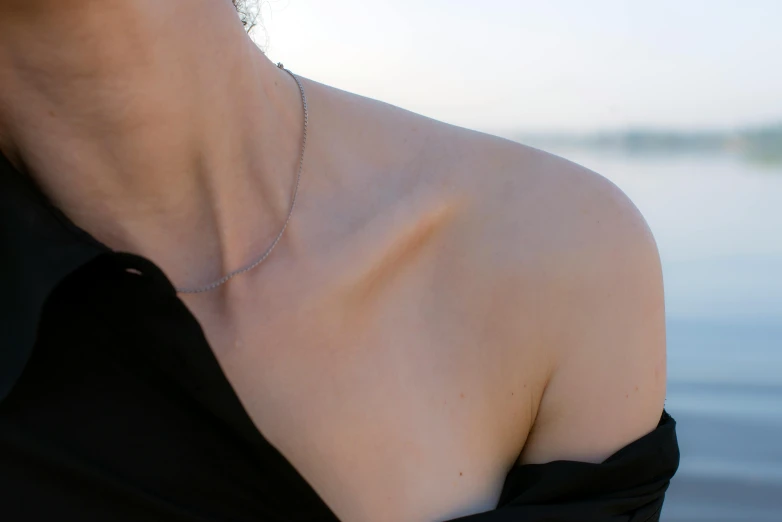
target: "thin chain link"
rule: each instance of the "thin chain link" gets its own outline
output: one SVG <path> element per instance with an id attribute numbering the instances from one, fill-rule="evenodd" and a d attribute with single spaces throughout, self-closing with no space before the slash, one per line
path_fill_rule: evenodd
<path id="1" fill-rule="evenodd" d="M 255 268 L 265 261 L 280 241 L 290 221 L 294 211 L 298 194 L 307 141 L 308 121 L 308 104 L 302 83 L 296 75 L 284 67 L 283 63 L 278 63 L 277 67 L 288 73 L 296 82 L 300 91 L 304 112 L 304 124 L 303 137 L 299 165 L 294 190 L 288 215 L 279 233 L 269 247 L 259 259 L 244 267 L 231 272 L 210 284 L 201 287 L 191 288 L 176 288 L 177 292 L 183 294 L 194 294 L 208 292 L 224 284 L 234 277 L 247 272 Z"/>

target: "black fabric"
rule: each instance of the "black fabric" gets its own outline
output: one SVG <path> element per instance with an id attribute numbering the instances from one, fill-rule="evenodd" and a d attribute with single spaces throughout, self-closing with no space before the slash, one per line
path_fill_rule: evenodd
<path id="1" fill-rule="evenodd" d="M 35 350 L 16 386 L 0 406 L 1 513 L 3 520 L 270 521 L 300 521 L 333 520 L 326 507 L 282 456 L 259 435 L 223 375 L 196 322 L 155 266 L 139 258 L 106 254 L 81 267 L 56 287 L 43 308 Z M 130 267 L 143 275 L 126 271 Z"/>
<path id="2" fill-rule="evenodd" d="M 67 274 L 105 249 L 75 227 L 56 209 L 48 203 L 29 178 L 13 168 L 4 156 L 0 153 L 0 336 L 0 401 L 7 395 L 23 368 L 32 350 L 40 310 L 51 289 Z"/>
<path id="3" fill-rule="evenodd" d="M 657 429 L 646 436 L 627 446 L 600 464 L 561 461 L 538 465 L 515 466 L 507 476 L 499 504 L 500 508 L 493 512 L 458 519 L 459 522 L 561 521 L 598 522 L 602 521 L 621 522 L 649 522 L 659 520 L 665 492 L 679 465 L 679 454 L 673 417 L 664 412 Z"/>
<path id="4" fill-rule="evenodd" d="M 48 202 L 29 180 L 0 157 L 0 288 L 0 518 L 4 521 L 60 521 L 313 522 L 337 519 L 290 463 L 257 431 L 225 377 L 196 320 L 176 294 L 168 278 L 151 262 L 135 255 L 112 252 L 72 224 Z M 664 414 L 658 429 L 599 464 L 564 462 L 514 467 L 508 475 L 498 507 L 491 512 L 460 518 L 459 522 L 582 521 L 650 522 L 658 520 L 665 491 L 679 461 L 674 420 Z"/>

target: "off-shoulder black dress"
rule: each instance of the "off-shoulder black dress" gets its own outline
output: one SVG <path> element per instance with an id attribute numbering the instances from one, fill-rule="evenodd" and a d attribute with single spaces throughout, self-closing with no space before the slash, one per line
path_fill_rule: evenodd
<path id="1" fill-rule="evenodd" d="M 31 181 L 0 156 L 0 455 L 0 519 L 9 522 L 48 521 L 323 522 L 337 519 L 298 472 L 255 428 L 221 370 L 197 322 L 177 296 L 170 282 L 153 263 L 134 255 L 114 253 L 73 225 L 45 199 Z M 666 488 L 679 463 L 674 420 L 664 413 L 657 429 L 599 464 L 564 462 L 514 467 L 508 475 L 497 509 L 458 519 L 462 522 L 622 521 L 643 522 L 658 521 Z"/>

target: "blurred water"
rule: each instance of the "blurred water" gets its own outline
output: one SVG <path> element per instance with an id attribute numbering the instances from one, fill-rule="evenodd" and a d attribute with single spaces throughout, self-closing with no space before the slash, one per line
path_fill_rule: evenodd
<path id="1" fill-rule="evenodd" d="M 556 150 L 552 151 L 603 174 L 623 189 L 639 207 L 655 233 L 663 262 L 668 320 L 669 387 L 667 408 L 677 420 L 682 457 L 681 467 L 669 490 L 663 517 L 664 522 L 723 521 L 782 522 L 782 168 L 749 164 L 732 155 L 657 157 L 599 153 L 581 150 Z"/>

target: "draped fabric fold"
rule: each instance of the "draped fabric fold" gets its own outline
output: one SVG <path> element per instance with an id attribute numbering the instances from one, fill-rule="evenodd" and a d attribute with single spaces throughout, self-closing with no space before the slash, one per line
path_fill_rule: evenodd
<path id="1" fill-rule="evenodd" d="M 665 493 L 679 463 L 679 453 L 674 419 L 665 411 L 657 428 L 647 435 L 625 447 L 600 464 L 560 461 L 537 465 L 516 466 L 507 476 L 498 508 L 491 512 L 459 518 L 458 522 L 633 522 L 651 522 L 659 520 Z"/>

